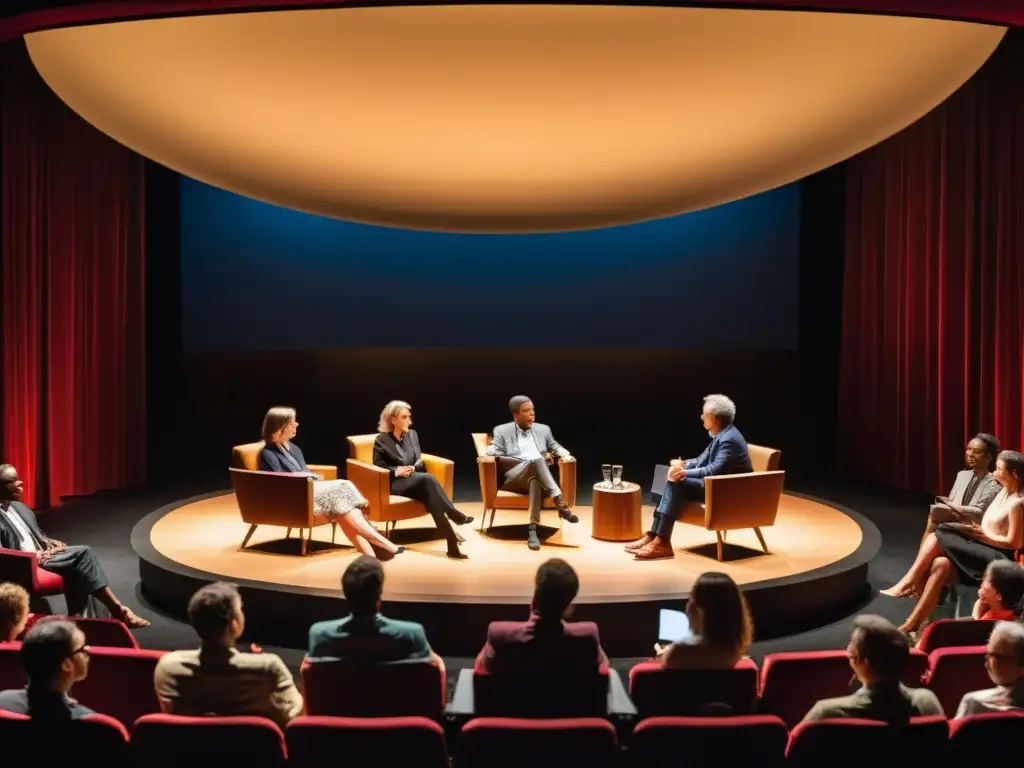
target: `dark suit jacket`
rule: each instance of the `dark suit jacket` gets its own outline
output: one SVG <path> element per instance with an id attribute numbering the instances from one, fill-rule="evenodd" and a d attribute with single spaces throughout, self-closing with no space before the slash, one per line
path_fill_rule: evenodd
<path id="1" fill-rule="evenodd" d="M 489 624 L 487 640 L 476 660 L 475 669 L 493 674 L 506 674 L 530 676 L 572 676 L 607 671 L 608 659 L 601 646 L 598 628 L 594 622 L 573 622 L 544 620 L 537 613 L 531 613 L 530 620 L 523 622 L 496 621 Z"/>
<path id="2" fill-rule="evenodd" d="M 35 698 L 30 702 L 28 690 L 23 689 L 0 691 L 0 709 L 17 714 L 27 715 L 36 720 L 57 722 L 72 719 L 78 719 L 96 712 L 62 695 L 45 694 Z"/>
<path id="3" fill-rule="evenodd" d="M 408 660 L 420 660 L 429 658 L 431 651 L 423 626 L 417 623 L 390 619 L 378 613 L 371 617 L 360 617 L 350 616 L 340 620 L 332 620 L 315 623 L 310 627 L 308 657 L 311 662 L 348 661 L 381 663 Z"/>
<path id="4" fill-rule="evenodd" d="M 374 440 L 373 459 L 374 465 L 389 470 L 389 477 L 394 480 L 396 467 L 413 465 L 416 471 L 424 471 L 424 465 L 418 435 L 415 430 L 410 430 L 402 437 L 401 446 L 404 457 L 399 455 L 398 449 L 399 445 L 392 433 L 379 433 Z"/>
<path id="5" fill-rule="evenodd" d="M 712 441 L 698 458 L 689 460 L 685 463 L 686 477 L 702 479 L 708 476 L 748 473 L 753 471 L 746 441 L 735 425 L 730 425 L 713 437 Z"/>
<path id="6" fill-rule="evenodd" d="M 48 546 L 51 539 L 43 533 L 32 510 L 26 505 L 15 500 L 11 505 L 12 510 L 21 517 L 41 550 L 45 550 Z M 20 537 L 7 521 L 4 515 L 0 514 L 0 547 L 17 550 L 21 549 L 20 542 Z"/>
<path id="7" fill-rule="evenodd" d="M 297 470 L 287 460 L 284 450 L 272 443 L 268 443 L 261 451 L 259 455 L 259 469 L 262 471 L 284 473 L 295 473 Z M 309 472 L 302 451 L 296 443 L 290 442 L 290 456 L 302 467 L 298 471 Z"/>

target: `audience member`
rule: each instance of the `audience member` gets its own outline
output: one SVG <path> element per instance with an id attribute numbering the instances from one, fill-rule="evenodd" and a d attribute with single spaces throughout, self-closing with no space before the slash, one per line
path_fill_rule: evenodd
<path id="1" fill-rule="evenodd" d="M 163 711 L 172 714 L 194 716 L 250 715 L 267 717 L 283 727 L 302 712 L 303 701 L 290 672 L 276 654 L 239 652 L 234 646 L 245 629 L 245 618 L 240 594 L 234 585 L 220 582 L 201 587 L 192 597 L 188 606 L 188 617 L 201 642 L 200 650 L 176 651 L 164 655 L 157 664 L 154 675 L 156 691 Z"/>
<path id="2" fill-rule="evenodd" d="M 308 656 L 311 662 L 355 661 L 377 663 L 431 658 L 440 664 L 440 659 L 431 650 L 423 626 L 417 623 L 390 619 L 380 613 L 384 579 L 384 569 L 377 559 L 361 555 L 345 569 L 341 580 L 343 592 L 351 614 L 346 618 L 315 623 L 310 627 Z"/>
<path id="3" fill-rule="evenodd" d="M 847 652 L 851 668 L 862 687 L 852 695 L 822 700 L 816 703 L 804 718 L 804 722 L 838 718 L 856 718 L 882 721 L 892 724 L 906 723 L 912 716 L 944 714 L 941 705 L 934 692 L 924 688 L 912 689 L 904 686 L 900 681 L 910 658 L 909 642 L 905 635 L 881 616 L 865 615 L 857 617 Z"/>
<path id="4" fill-rule="evenodd" d="M 10 642 L 16 640 L 24 630 L 29 618 L 29 596 L 26 590 L 19 585 L 5 582 L 0 584 L 0 642 Z"/>
<path id="5" fill-rule="evenodd" d="M 70 621 L 54 618 L 45 618 L 36 623 L 27 633 L 22 643 L 21 652 L 22 665 L 29 684 L 25 689 L 0 691 L 0 709 L 28 716 L 37 721 L 58 722 L 81 718 L 86 715 L 93 714 L 93 710 L 76 703 L 68 694 L 73 684 L 87 678 L 90 654 L 83 632 Z M 45 745 L 41 745 L 41 754 L 45 754 Z"/>
<path id="6" fill-rule="evenodd" d="M 982 515 L 1001 490 L 1001 486 L 992 474 L 996 458 L 1000 451 L 1000 443 L 992 434 L 980 433 L 968 442 L 965 452 L 965 468 L 958 473 L 948 497 L 936 497 L 935 503 L 931 506 L 922 544 L 929 534 L 934 533 L 938 524 L 945 522 L 962 522 L 980 521 Z"/>
<path id="7" fill-rule="evenodd" d="M 1001 621 L 994 628 L 989 640 L 985 660 L 988 676 L 997 687 L 965 694 L 959 706 L 956 717 L 993 712 L 999 712 L 1024 708 L 1024 626 L 1015 622 Z"/>
<path id="8" fill-rule="evenodd" d="M 523 622 L 495 621 L 489 625 L 486 643 L 476 659 L 476 669 L 491 673 L 536 676 L 597 672 L 607 668 L 608 661 L 601 644 L 597 625 L 592 622 L 568 622 L 563 619 L 570 614 L 571 605 L 579 590 L 579 579 L 573 568 L 563 559 L 549 559 L 538 568 L 529 620 Z"/>
<path id="9" fill-rule="evenodd" d="M 1012 621 L 1020 616 L 1022 598 L 1024 598 L 1024 569 L 1017 563 L 1006 560 L 996 560 L 989 564 L 985 572 L 972 613 L 973 619 Z"/>
<path id="10" fill-rule="evenodd" d="M 663 647 L 655 645 L 655 650 L 663 665 L 668 668 L 709 669 L 730 669 L 745 655 L 752 638 L 752 622 L 746 602 L 739 588 L 726 573 L 708 572 L 699 576 L 691 591 L 686 610 L 693 634 L 690 639 Z"/>
<path id="11" fill-rule="evenodd" d="M 150 622 L 137 616 L 132 610 L 120 602 L 109 587 L 107 578 L 90 546 L 70 545 L 48 537 L 40 529 L 33 511 L 20 501 L 23 494 L 23 483 L 12 465 L 3 463 L 0 467 L 0 547 L 35 553 L 39 566 L 63 577 L 68 614 L 74 616 L 84 615 L 90 594 L 108 609 L 112 616 L 132 628 L 148 627 Z"/>

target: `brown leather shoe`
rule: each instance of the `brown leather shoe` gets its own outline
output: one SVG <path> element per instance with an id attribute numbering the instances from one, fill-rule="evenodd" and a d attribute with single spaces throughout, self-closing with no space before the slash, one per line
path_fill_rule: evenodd
<path id="1" fill-rule="evenodd" d="M 637 540 L 625 545 L 624 549 L 628 552 L 634 553 L 642 549 L 651 543 L 656 538 L 649 533 L 645 533 L 644 536 Z"/>
<path id="2" fill-rule="evenodd" d="M 659 538 L 655 538 L 651 543 L 635 553 L 635 560 L 653 560 L 674 558 L 674 551 L 670 544 Z"/>

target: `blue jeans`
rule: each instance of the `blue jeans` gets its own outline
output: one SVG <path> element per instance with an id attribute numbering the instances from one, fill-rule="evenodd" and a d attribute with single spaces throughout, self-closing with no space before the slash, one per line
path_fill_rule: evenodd
<path id="1" fill-rule="evenodd" d="M 689 501 L 704 501 L 705 496 L 704 481 L 700 478 L 684 478 L 676 482 L 668 482 L 663 496 L 654 514 L 650 533 L 667 541 L 671 540 L 674 524 Z"/>

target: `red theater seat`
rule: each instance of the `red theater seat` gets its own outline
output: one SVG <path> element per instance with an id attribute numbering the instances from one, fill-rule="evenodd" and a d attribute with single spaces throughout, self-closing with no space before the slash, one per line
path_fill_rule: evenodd
<path id="1" fill-rule="evenodd" d="M 154 672 L 156 664 L 165 652 L 159 651 L 122 648 L 91 648 L 91 654 L 88 678 L 74 685 L 73 696 L 83 704 L 96 711 L 114 717 L 128 727 L 143 715 L 161 712 L 154 686 Z"/>
<path id="2" fill-rule="evenodd" d="M 424 717 L 356 718 L 304 716 L 292 721 L 286 729 L 286 737 L 289 765 L 310 768 L 322 768 L 327 755 L 355 766 L 414 766 L 418 768 L 448 768 L 448 759 L 443 730 L 438 723 Z"/>
<path id="3" fill-rule="evenodd" d="M 538 718 L 564 718 L 603 717 L 608 713 L 609 669 L 605 664 L 598 672 L 578 673 L 567 671 L 557 675 L 536 674 L 531 676 L 521 672 L 514 674 L 492 674 L 479 665 L 475 665 L 472 678 L 475 715 L 485 717 Z"/>
<path id="4" fill-rule="evenodd" d="M 827 720 L 811 723 L 802 723 L 791 731 L 786 764 L 795 768 L 835 768 L 839 766 L 869 766 L 873 765 L 898 766 L 917 765 L 926 766 L 943 765 L 947 754 L 948 722 L 943 716 L 915 717 L 905 726 L 894 726 L 875 721 L 854 719 Z"/>
<path id="5" fill-rule="evenodd" d="M 978 714 L 954 720 L 950 722 L 950 765 L 967 766 L 976 763 L 985 755 L 1002 753 L 1006 750 L 1016 750 L 1024 739 L 1024 711 Z"/>
<path id="6" fill-rule="evenodd" d="M 754 661 L 744 658 L 731 669 L 721 670 L 695 669 L 664 669 L 660 662 L 652 660 L 639 663 L 630 670 L 629 691 L 641 718 L 660 716 L 692 716 L 710 712 L 708 705 L 724 705 L 733 716 L 755 714 L 757 694 L 758 670 Z"/>
<path id="7" fill-rule="evenodd" d="M 850 694 L 853 673 L 845 650 L 826 650 L 802 652 L 783 652 L 766 655 L 762 663 L 759 708 L 760 713 L 779 716 L 791 729 L 798 724 L 818 700 Z M 910 661 L 902 682 L 911 687 L 921 687 L 923 675 L 927 672 L 928 658 L 924 653 L 912 648 Z"/>
<path id="8" fill-rule="evenodd" d="M 326 662 L 314 663 L 304 660 L 301 669 L 306 712 L 311 715 L 346 717 L 389 717 L 420 716 L 438 720 L 442 717 L 446 699 L 446 678 L 444 669 L 432 660 L 421 660 L 374 664 L 356 664 L 341 662 Z"/>
<path id="9" fill-rule="evenodd" d="M 951 619 L 941 619 L 930 624 L 926 627 L 918 645 L 921 651 L 929 653 L 940 648 L 986 645 L 996 622 L 991 620 Z"/>
<path id="10" fill-rule="evenodd" d="M 11 582 L 21 586 L 28 591 L 32 598 L 58 595 L 63 593 L 64 585 L 62 577 L 39 567 L 34 553 L 8 549 L 0 547 L 0 582 Z"/>
<path id="11" fill-rule="evenodd" d="M 84 618 L 42 614 L 32 614 L 20 639 L 39 621 L 49 618 L 58 618 L 74 622 L 83 633 L 87 644 L 91 647 L 130 648 L 139 648 L 137 640 L 131 632 L 121 621 L 113 619 Z"/>
<path id="12" fill-rule="evenodd" d="M 985 666 L 985 645 L 971 647 L 941 648 L 929 654 L 929 671 L 924 683 L 938 696 L 947 717 L 953 718 L 965 693 L 990 688 L 993 684 L 989 678 Z"/>
<path id="13" fill-rule="evenodd" d="M 784 763 L 789 733 L 785 724 L 777 717 L 762 715 L 715 718 L 656 717 L 643 720 L 635 729 L 629 749 L 630 763 L 635 768 L 664 768 L 666 755 L 678 756 L 680 763 L 688 763 L 687 756 L 706 756 L 708 765 L 715 764 L 727 766 L 756 766 L 760 768 L 780 768 Z"/>
<path id="14" fill-rule="evenodd" d="M 193 768 L 210 765 L 229 765 L 250 768 L 282 768 L 286 763 L 284 735 L 275 723 L 263 717 L 187 717 L 159 714 L 143 716 L 133 724 L 131 745 L 136 764 L 148 768 Z M 332 756 L 325 754 L 324 759 L 330 764 Z M 341 760 L 344 756 L 334 755 L 333 760 Z"/>
<path id="15" fill-rule="evenodd" d="M 607 720 L 591 718 L 549 719 L 477 718 L 464 726 L 460 735 L 455 763 L 460 768 L 564 768 L 568 765 L 583 768 L 612 768 L 617 765 L 618 751 L 615 730 Z"/>
<path id="16" fill-rule="evenodd" d="M 58 724 L 48 723 L 42 726 L 35 725 L 29 717 L 0 710 L 0 741 L 3 745 L 3 757 L 5 765 L 33 765 L 45 762 L 50 765 L 101 766 L 105 768 L 116 768 L 129 765 L 128 744 L 128 732 L 120 722 L 104 715 L 96 714 Z"/>

